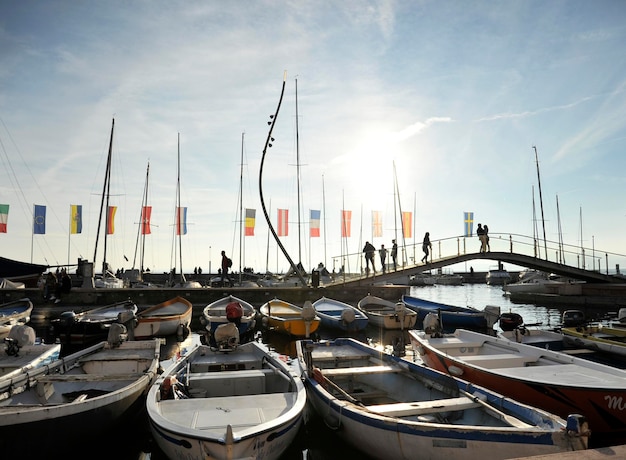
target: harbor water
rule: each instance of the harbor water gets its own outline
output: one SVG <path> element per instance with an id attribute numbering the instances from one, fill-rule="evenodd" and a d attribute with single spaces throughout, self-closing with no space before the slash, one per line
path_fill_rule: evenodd
<path id="1" fill-rule="evenodd" d="M 518 304 L 514 304 L 504 295 L 501 287 L 484 284 L 469 284 L 457 286 L 437 286 L 411 287 L 410 295 L 442 303 L 461 306 L 471 306 L 482 310 L 487 305 L 499 306 L 502 313 L 515 312 L 522 316 L 525 324 L 548 329 L 557 328 L 561 322 L 563 308 Z M 73 440 L 70 432 L 67 439 L 58 441 L 67 443 L 67 458 L 86 459 L 140 459 L 167 460 L 151 438 L 145 407 L 138 407 L 132 416 L 122 423 L 111 433 L 103 433 L 102 437 L 86 446 L 78 440 Z M 358 458 L 368 460 L 367 455 L 346 445 L 338 434 L 324 425 L 315 415 L 311 413 L 307 423 L 303 426 L 295 443 L 283 456 L 281 460 L 317 459 L 322 460 Z M 368 326 L 365 330 L 350 336 L 391 353 L 405 353 L 407 359 L 412 359 L 408 333 L 404 331 L 387 331 Z M 264 330 L 259 327 L 255 332 L 255 339 L 261 341 L 276 352 L 295 358 L 295 341 L 283 335 Z M 196 330 L 185 342 L 179 343 L 174 342 L 165 344 L 162 349 L 163 367 L 167 366 L 178 353 L 184 353 L 186 348 L 193 346 L 195 341 L 200 341 Z M 588 318 L 603 320 L 617 313 L 604 310 L 585 311 Z M 336 332 L 321 328 L 318 335 L 319 339 L 330 339 L 338 337 Z M 359 299 L 352 299 L 352 304 L 356 305 Z"/>

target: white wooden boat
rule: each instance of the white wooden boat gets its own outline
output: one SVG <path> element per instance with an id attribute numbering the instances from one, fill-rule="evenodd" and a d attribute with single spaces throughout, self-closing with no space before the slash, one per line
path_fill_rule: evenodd
<path id="1" fill-rule="evenodd" d="M 318 330 L 321 319 L 317 314 L 310 301 L 308 301 L 301 307 L 280 299 L 273 299 L 263 304 L 259 309 L 259 313 L 264 327 L 290 336 L 299 337 L 309 337 Z"/>
<path id="2" fill-rule="evenodd" d="M 8 302 L 0 305 L 0 339 L 7 337 L 12 327 L 18 324 L 27 324 L 30 320 L 30 316 L 33 309 L 33 304 L 29 298 L 23 298 L 18 300 Z"/>
<path id="3" fill-rule="evenodd" d="M 349 304 L 338 300 L 325 297 L 321 297 L 312 304 L 321 320 L 322 326 L 343 331 L 356 331 L 363 330 L 367 325 L 369 320 L 366 314 L 362 311 Z"/>
<path id="4" fill-rule="evenodd" d="M 303 412 L 306 401 L 306 391 L 298 373 L 262 344 L 252 341 L 233 347 L 225 347 L 220 350 L 204 345 L 199 345 L 165 371 L 154 384 L 148 393 L 146 406 L 153 438 L 167 457 L 191 460 L 222 459 L 278 459 L 294 440 L 302 423 Z M 231 327 L 236 334 L 235 324 L 229 323 L 219 329 Z"/>
<path id="5" fill-rule="evenodd" d="M 118 334 L 114 341 L 104 341 L 46 365 L 0 378 L 0 442 L 4 456 L 8 453 L 19 454 L 24 458 L 69 458 L 80 453 L 73 451 L 79 445 L 97 446 L 108 431 L 122 423 L 126 416 L 140 409 L 150 385 L 156 376 L 159 365 L 160 341 L 156 339 L 145 341 L 121 341 L 124 334 Z"/>
<path id="6" fill-rule="evenodd" d="M 95 344 L 107 339 L 110 326 L 115 323 L 128 324 L 134 320 L 138 309 L 136 304 L 131 299 L 106 305 L 88 309 L 78 313 L 71 311 L 63 312 L 60 317 L 51 320 L 51 333 L 61 342 L 63 349 L 62 354 L 75 349 Z"/>
<path id="7" fill-rule="evenodd" d="M 158 337 L 165 337 L 175 335 L 185 338 L 189 335 L 193 311 L 193 306 L 190 301 L 180 296 L 175 297 L 140 311 L 135 315 L 137 322 L 133 327 L 129 327 L 129 334 L 131 339 L 140 340 Z"/>
<path id="8" fill-rule="evenodd" d="M 585 449 L 587 437 L 569 430 L 565 420 L 541 410 L 522 404 L 486 389 L 383 352 L 353 339 L 344 338 L 331 341 L 298 340 L 296 350 L 311 405 L 324 422 L 348 443 L 373 458 L 390 458 L 461 459 L 466 460 L 499 459 L 561 453 Z M 582 420 L 573 415 L 568 422 L 571 426 L 579 425 Z"/>
<path id="9" fill-rule="evenodd" d="M 416 312 L 406 307 L 402 302 L 395 303 L 375 296 L 369 295 L 363 298 L 358 302 L 357 307 L 366 314 L 369 320 L 369 324 L 378 327 L 385 329 L 409 329 L 415 326 L 418 316 Z"/>
<path id="10" fill-rule="evenodd" d="M 562 327 L 563 341 L 569 346 L 589 348 L 589 349 L 622 356 L 626 356 L 626 328 L 606 326 L 598 324 L 587 324 L 587 325 L 575 327 Z"/>
<path id="11" fill-rule="evenodd" d="M 217 300 L 207 305 L 203 310 L 200 320 L 207 330 L 209 335 L 207 343 L 210 343 L 211 338 L 215 335 L 216 330 L 219 326 L 230 322 L 226 313 L 226 309 L 229 304 L 234 302 L 240 304 L 243 313 L 237 325 L 240 337 L 250 333 L 255 329 L 257 312 L 253 305 L 246 301 L 238 297 L 232 295 L 228 295 Z"/>
<path id="12" fill-rule="evenodd" d="M 624 416 L 626 396 L 626 370 L 616 368 L 573 356 L 467 330 L 458 329 L 452 334 L 428 334 L 423 331 L 410 330 L 409 335 L 414 352 L 430 367 L 462 378 L 563 417 L 574 412 L 585 416 L 593 433 L 590 442 L 593 447 L 601 445 L 612 445 L 617 441 L 626 439 L 626 420 Z"/>
<path id="13" fill-rule="evenodd" d="M 60 353 L 61 344 L 46 344 L 37 340 L 35 331 L 32 327 L 20 324 L 16 324 L 11 329 L 8 335 L 4 340 L 4 351 L 0 356 L 0 377 L 17 374 L 37 367 L 58 358 Z"/>

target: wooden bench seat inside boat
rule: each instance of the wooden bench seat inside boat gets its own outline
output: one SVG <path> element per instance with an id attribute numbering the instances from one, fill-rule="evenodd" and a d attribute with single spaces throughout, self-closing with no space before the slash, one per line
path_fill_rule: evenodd
<path id="1" fill-rule="evenodd" d="M 293 406 L 297 397 L 297 393 L 275 393 L 269 394 L 205 398 L 198 398 L 160 401 L 161 414 L 170 421 L 179 425 L 189 427 L 193 429 L 210 430 L 219 429 L 220 433 L 225 432 L 225 428 L 229 423 L 235 432 L 250 426 L 254 426 L 275 418 L 286 412 Z"/>
<path id="2" fill-rule="evenodd" d="M 202 390 L 206 392 L 194 393 L 203 396 L 213 397 L 259 394 L 268 392 L 285 391 L 289 382 L 289 378 L 281 372 L 271 369 L 250 369 L 246 370 L 213 372 L 191 373 L 189 377 L 189 388 L 193 390 Z"/>
<path id="3" fill-rule="evenodd" d="M 532 362 L 537 360 L 537 356 L 527 356 L 510 353 L 504 353 L 502 354 L 495 354 L 475 355 L 465 356 L 462 358 L 464 362 L 475 365 L 480 367 L 491 368 L 523 367 Z"/>
<path id="4" fill-rule="evenodd" d="M 37 377 L 37 382 L 79 382 L 98 381 L 135 380 L 145 374 L 141 373 L 129 373 L 127 374 L 50 374 Z"/>
<path id="5" fill-rule="evenodd" d="M 456 411 L 480 407 L 480 403 L 474 401 L 467 397 L 464 396 L 460 397 L 437 400 L 410 402 L 406 402 L 387 404 L 365 406 L 370 411 L 383 415 L 395 417 L 409 416 L 433 413 L 441 412 Z"/>
<path id="6" fill-rule="evenodd" d="M 442 350 L 461 348 L 479 348 L 483 346 L 484 342 L 469 342 L 463 341 L 453 337 L 438 339 L 439 341 L 433 344 L 435 348 Z"/>
<path id="7" fill-rule="evenodd" d="M 380 365 L 382 366 L 370 366 L 356 367 L 334 368 L 330 368 L 322 369 L 322 374 L 327 377 L 349 376 L 361 374 L 372 374 L 389 373 L 400 372 L 403 370 L 400 367 Z"/>

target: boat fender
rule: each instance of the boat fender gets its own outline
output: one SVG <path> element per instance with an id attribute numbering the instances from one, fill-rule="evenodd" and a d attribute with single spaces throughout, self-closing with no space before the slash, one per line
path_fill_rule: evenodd
<path id="1" fill-rule="evenodd" d="M 315 318 L 316 314 L 316 312 L 311 302 L 307 300 L 304 304 L 301 315 L 304 320 L 307 321 L 311 321 Z"/>
<path id="2" fill-rule="evenodd" d="M 354 322 L 355 318 L 355 314 L 353 310 L 351 309 L 347 309 L 347 308 L 342 311 L 341 316 L 342 321 L 347 324 Z"/>
<path id="3" fill-rule="evenodd" d="M 448 367 L 448 369 L 449 373 L 454 376 L 458 376 L 456 377 L 463 375 L 463 369 L 453 365 L 452 365 Z"/>

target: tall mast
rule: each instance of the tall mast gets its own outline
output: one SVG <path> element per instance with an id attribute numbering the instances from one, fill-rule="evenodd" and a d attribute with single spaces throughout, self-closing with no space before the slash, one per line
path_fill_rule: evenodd
<path id="1" fill-rule="evenodd" d="M 239 212 L 241 220 L 239 232 L 240 236 L 239 261 L 239 283 L 242 284 L 242 263 L 243 257 L 242 253 L 243 243 L 243 228 L 245 220 L 245 217 L 243 213 L 243 192 L 242 188 L 243 178 L 243 166 L 244 144 L 244 139 L 245 133 L 242 132 L 241 141 L 241 150 L 240 173 L 240 182 L 239 195 L 240 199 L 239 201 L 240 207 Z"/>
<path id="2" fill-rule="evenodd" d="M 542 197 L 542 192 L 540 179 L 539 166 L 537 150 L 535 146 L 532 146 L 535 152 L 537 172 L 539 192 L 541 213 L 543 230 L 544 246 L 544 250 L 546 259 L 548 259 L 546 237 L 545 222 Z"/>
<path id="3" fill-rule="evenodd" d="M 181 283 L 185 283 L 186 281 L 184 274 L 183 266 L 182 261 L 182 234 L 183 234 L 181 218 L 180 195 L 180 133 L 178 133 L 177 144 L 177 189 L 176 204 L 177 210 L 176 214 L 178 234 L 179 255 L 180 271 L 180 277 Z"/>
<path id="4" fill-rule="evenodd" d="M 112 149 L 114 130 L 114 118 L 112 122 L 106 169 L 102 195 L 100 212 L 93 260 L 94 268 L 97 254 L 98 244 L 104 209 L 106 209 L 105 219 L 104 244 L 104 253 L 102 266 L 103 268 L 102 273 L 104 277 L 106 274 L 106 251 L 107 233 L 109 226 L 109 211 L 110 178 L 112 154 Z"/>
<path id="5" fill-rule="evenodd" d="M 297 185 L 297 198 L 298 220 L 298 242 L 299 250 L 298 254 L 300 266 L 302 261 L 301 248 L 301 217 L 300 200 L 301 202 L 300 193 L 300 169 L 299 146 L 299 135 L 298 104 L 297 77 L 295 80 L 295 91 L 296 113 L 296 151 Z"/>
<path id="6" fill-rule="evenodd" d="M 134 270 L 137 256 L 137 251 L 139 248 L 140 268 L 140 276 L 142 276 L 144 271 L 144 262 L 145 240 L 145 226 L 147 222 L 147 219 L 144 213 L 147 206 L 148 194 L 149 172 L 149 161 L 148 163 L 146 173 L 146 178 L 144 187 L 144 191 L 140 213 L 140 217 L 135 252 L 133 259 L 133 268 Z"/>
<path id="7" fill-rule="evenodd" d="M 324 227 L 324 266 L 327 267 L 326 238 L 326 217 L 325 196 L 325 188 L 324 175 L 322 175 L 322 179 L 323 199 L 323 213 Z"/>

